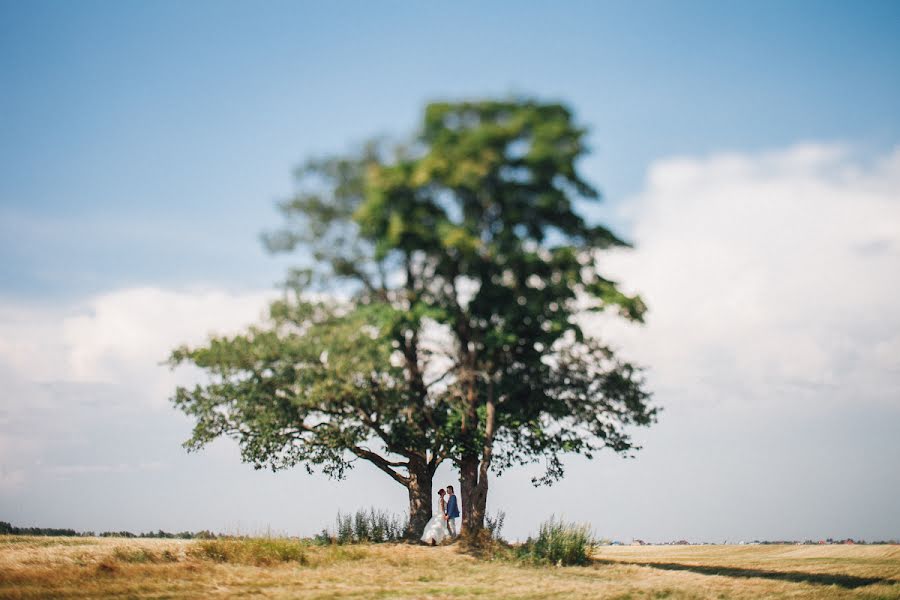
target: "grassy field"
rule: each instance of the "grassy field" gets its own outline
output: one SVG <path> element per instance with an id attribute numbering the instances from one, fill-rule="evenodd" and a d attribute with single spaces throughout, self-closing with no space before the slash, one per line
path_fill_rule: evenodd
<path id="1" fill-rule="evenodd" d="M 0 598 L 199 598 L 222 597 L 301 598 L 842 598 L 900 598 L 900 546 L 720 546 L 598 547 L 588 567 L 538 567 L 502 560 L 486 560 L 467 555 L 456 545 L 435 548 L 401 545 L 316 546 L 290 540 L 194 541 L 108 538 L 60 538 L 0 536 Z"/>

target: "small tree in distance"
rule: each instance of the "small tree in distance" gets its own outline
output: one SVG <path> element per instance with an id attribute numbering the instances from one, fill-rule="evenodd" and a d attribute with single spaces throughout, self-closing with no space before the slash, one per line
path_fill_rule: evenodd
<path id="1" fill-rule="evenodd" d="M 546 472 L 534 482 L 549 484 L 563 476 L 563 453 L 591 455 L 604 447 L 623 454 L 635 448 L 625 426 L 650 424 L 656 416 L 638 369 L 582 330 L 577 319 L 582 312 L 612 310 L 628 320 L 641 321 L 646 308 L 640 298 L 622 293 L 615 282 L 601 276 L 596 263 L 603 250 L 626 244 L 604 226 L 588 224 L 576 211 L 577 201 L 595 201 L 599 194 L 577 173 L 576 162 L 584 154 L 583 135 L 565 105 L 523 100 L 429 104 L 416 143 L 391 153 L 374 143 L 357 155 L 310 162 L 298 172 L 302 191 L 282 206 L 288 226 L 265 237 L 272 251 L 307 250 L 308 265 L 291 273 L 295 298 L 274 304 L 272 325 L 230 339 L 215 338 L 204 348 L 176 350 L 172 363 L 192 362 L 216 377 L 210 384 L 176 392 L 175 404 L 198 420 L 191 444 L 196 447 L 222 434 L 238 438 L 246 460 L 279 468 L 301 462 L 340 477 L 352 458 L 367 459 L 410 490 L 410 536 L 419 531 L 431 512 L 431 477 L 440 462 L 450 459 L 459 469 L 464 530 L 471 535 L 483 529 L 489 476 L 513 465 L 543 460 Z"/>

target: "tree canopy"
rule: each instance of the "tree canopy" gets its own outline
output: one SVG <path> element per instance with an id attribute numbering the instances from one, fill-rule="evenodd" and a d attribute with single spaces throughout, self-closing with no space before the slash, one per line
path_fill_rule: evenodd
<path id="1" fill-rule="evenodd" d="M 206 347 L 176 349 L 172 363 L 191 362 L 215 376 L 209 384 L 176 392 L 175 405 L 197 419 L 192 447 L 226 434 L 239 440 L 245 460 L 277 468 L 303 463 L 340 477 L 352 459 L 368 460 L 410 489 L 411 528 L 430 515 L 430 478 L 442 460 L 452 460 L 460 472 L 464 528 L 474 532 L 482 526 L 488 490 L 488 474 L 522 462 L 543 461 L 547 471 L 535 483 L 550 483 L 564 474 L 562 454 L 591 454 L 603 448 L 625 454 L 634 448 L 627 426 L 651 424 L 656 416 L 640 371 L 582 328 L 580 316 L 588 311 L 613 311 L 625 319 L 641 322 L 646 309 L 641 297 L 624 293 L 617 283 L 603 276 L 597 263 L 605 249 L 628 245 L 605 226 L 586 222 L 578 205 L 599 200 L 599 194 L 577 171 L 586 133 L 563 104 L 516 99 L 503 101 L 429 103 L 416 139 L 403 147 L 371 142 L 355 154 L 310 161 L 297 170 L 299 193 L 281 205 L 286 227 L 264 236 L 269 249 L 280 252 L 304 250 L 306 264 L 292 272 L 288 282 L 295 295 L 273 305 L 271 323 L 232 338 L 213 338 Z"/>

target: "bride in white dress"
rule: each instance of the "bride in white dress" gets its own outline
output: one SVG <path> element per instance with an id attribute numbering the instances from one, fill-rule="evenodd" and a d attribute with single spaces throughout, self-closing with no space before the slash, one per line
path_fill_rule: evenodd
<path id="1" fill-rule="evenodd" d="M 429 521 L 426 525 L 421 540 L 424 542 L 433 545 L 439 544 L 450 535 L 445 516 L 446 505 L 444 497 L 446 493 L 444 489 L 439 489 L 438 493 L 439 497 L 437 512 Z"/>

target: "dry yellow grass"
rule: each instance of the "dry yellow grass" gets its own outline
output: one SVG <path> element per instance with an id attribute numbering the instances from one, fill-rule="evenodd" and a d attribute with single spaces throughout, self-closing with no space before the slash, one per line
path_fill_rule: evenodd
<path id="1" fill-rule="evenodd" d="M 206 598 L 244 596 L 267 598 L 780 598 L 900 598 L 900 546 L 704 546 L 676 547 L 606 547 L 598 549 L 590 566 L 561 568 L 524 566 L 504 561 L 483 561 L 461 553 L 457 546 L 435 548 L 401 545 L 355 546 L 351 547 L 261 546 L 254 549 L 226 546 L 202 547 L 198 541 L 160 540 L 5 537 L 0 537 L 0 598 Z"/>

